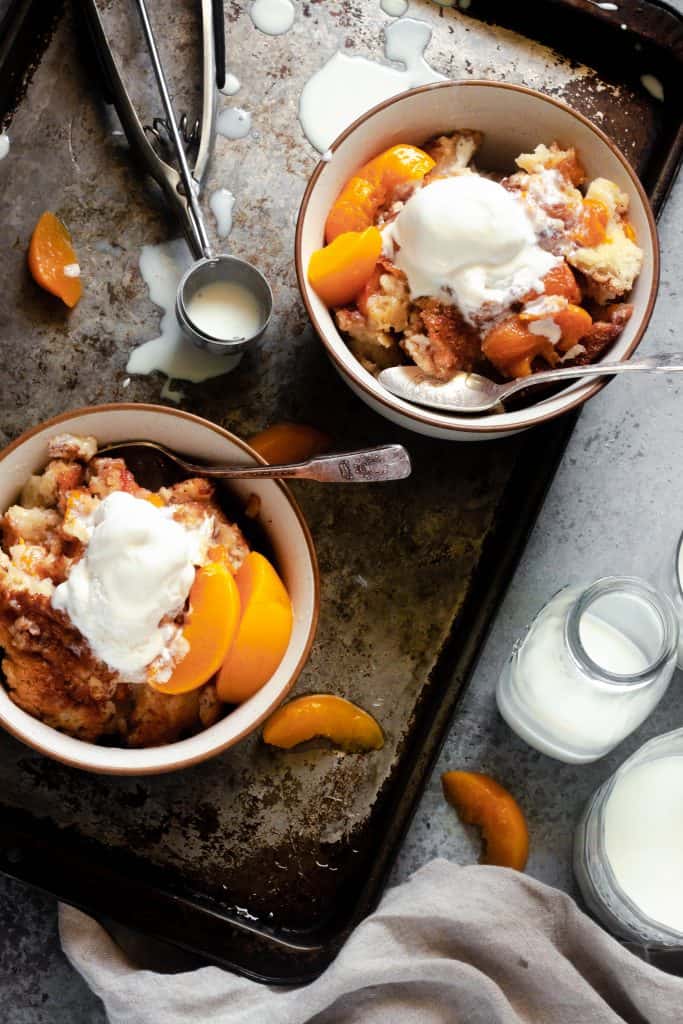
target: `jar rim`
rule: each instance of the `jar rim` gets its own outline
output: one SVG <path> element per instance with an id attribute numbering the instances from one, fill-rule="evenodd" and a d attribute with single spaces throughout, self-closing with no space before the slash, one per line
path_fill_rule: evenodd
<path id="1" fill-rule="evenodd" d="M 587 588 L 573 604 L 566 619 L 565 632 L 568 649 L 582 671 L 587 672 L 606 684 L 634 689 L 650 682 L 663 666 L 677 653 L 679 625 L 675 610 L 669 597 L 658 590 L 646 581 L 637 577 L 621 576 L 611 576 L 598 579 Z M 580 636 L 580 622 L 587 609 L 599 598 L 616 590 L 628 590 L 647 602 L 657 615 L 662 627 L 661 645 L 657 656 L 637 673 L 615 673 L 596 662 L 585 649 Z"/>

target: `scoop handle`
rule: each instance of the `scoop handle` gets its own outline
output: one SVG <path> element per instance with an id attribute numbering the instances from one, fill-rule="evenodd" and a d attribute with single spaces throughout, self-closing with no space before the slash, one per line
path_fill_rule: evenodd
<path id="1" fill-rule="evenodd" d="M 207 476 L 220 479 L 305 479 L 328 483 L 373 483 L 404 479 L 410 475 L 412 468 L 409 454 L 402 445 L 392 444 L 350 452 L 319 456 L 303 462 L 276 466 L 260 466 L 226 469 L 215 467 L 191 467 Z"/>

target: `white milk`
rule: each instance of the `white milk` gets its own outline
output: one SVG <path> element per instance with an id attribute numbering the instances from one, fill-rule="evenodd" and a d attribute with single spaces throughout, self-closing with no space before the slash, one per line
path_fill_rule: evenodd
<path id="1" fill-rule="evenodd" d="M 224 84 L 221 90 L 220 90 L 222 94 L 230 96 L 237 93 L 241 87 L 241 82 L 233 73 L 227 73 L 226 75 Z"/>
<path id="2" fill-rule="evenodd" d="M 249 12 L 255 27 L 264 33 L 273 36 L 284 34 L 292 27 L 295 15 L 295 9 L 291 0 L 254 0 Z"/>
<path id="3" fill-rule="evenodd" d="M 582 646 L 590 658 L 600 667 L 611 674 L 626 675 L 635 675 L 647 668 L 648 661 L 643 651 L 628 637 L 614 627 L 595 615 L 587 613 L 582 616 L 579 626 L 579 634 Z"/>
<path id="4" fill-rule="evenodd" d="M 216 221 L 216 232 L 219 238 L 226 238 L 230 233 L 232 229 L 232 217 L 235 198 L 233 194 L 226 188 L 220 188 L 213 192 L 209 199 L 209 207 Z"/>
<path id="5" fill-rule="evenodd" d="M 582 587 L 570 587 L 557 594 L 536 617 L 523 641 L 515 649 L 499 680 L 496 693 L 499 710 L 511 728 L 529 744 L 552 757 L 571 763 L 585 763 L 601 757 L 628 735 L 648 716 L 665 692 L 674 670 L 673 654 L 646 682 L 611 681 L 581 666 L 567 642 L 566 625 L 570 610 L 582 593 Z M 635 675 L 647 669 L 650 662 L 646 653 L 627 635 L 588 609 L 582 616 L 579 625 L 579 638 L 586 654 L 605 672 L 626 677 Z"/>
<path id="6" fill-rule="evenodd" d="M 565 744 L 598 749 L 606 739 L 613 738 L 615 743 L 634 728 L 639 718 L 639 702 L 622 693 L 623 703 L 616 699 L 616 690 L 609 684 L 598 685 L 580 671 L 564 645 L 564 620 L 552 615 L 526 643 L 516 681 L 525 707 L 537 728 L 560 747 Z M 593 654 L 602 659 L 599 663 L 609 671 L 607 660 L 624 666 L 631 662 L 634 672 L 646 666 L 645 656 L 624 635 L 590 615 L 584 615 L 581 628 L 582 642 L 585 637 Z"/>
<path id="7" fill-rule="evenodd" d="M 648 917 L 683 933 L 683 887 L 681 880 L 683 857 L 683 756 L 670 755 L 636 765 L 619 776 L 606 804 L 604 814 L 604 838 L 606 855 L 619 884 L 626 894 Z"/>
<path id="8" fill-rule="evenodd" d="M 661 102 L 664 102 L 664 89 L 660 80 L 655 76 L 651 74 L 643 74 L 640 79 L 642 85 L 653 97 Z"/>
<path id="9" fill-rule="evenodd" d="M 339 51 L 309 79 L 302 91 L 299 104 L 299 117 L 305 136 L 319 152 L 324 153 L 339 134 L 358 117 L 378 103 L 413 87 L 448 79 L 431 68 L 424 58 L 424 53 L 433 33 L 427 23 L 411 18 L 404 18 L 389 24 L 385 31 L 385 57 L 405 65 L 402 70 L 358 56 L 351 56 Z"/>
<path id="10" fill-rule="evenodd" d="M 242 138 L 247 136 L 251 129 L 251 113 L 241 108 L 231 107 L 223 110 L 219 113 L 216 123 L 216 131 L 220 134 L 229 139 L 234 140 Z"/>
<path id="11" fill-rule="evenodd" d="M 262 325 L 261 307 L 251 292 L 240 284 L 233 282 L 214 282 L 199 289 L 187 304 L 187 312 L 189 319 L 204 333 L 219 340 L 232 340 L 254 336 Z"/>
<path id="12" fill-rule="evenodd" d="M 157 370 L 170 378 L 165 383 L 161 396 L 177 402 L 182 398 L 182 393 L 169 387 L 170 379 L 179 379 L 197 383 L 225 374 L 235 368 L 240 361 L 241 355 L 216 356 L 194 345 L 184 334 L 177 321 L 175 310 L 177 288 L 181 277 L 192 261 L 187 245 L 181 238 L 154 246 L 144 246 L 140 258 L 140 272 L 149 289 L 150 300 L 163 309 L 159 336 L 139 345 L 130 354 L 126 369 L 130 374 L 149 374 Z"/>
<path id="13" fill-rule="evenodd" d="M 382 11 L 390 17 L 401 17 L 408 11 L 408 0 L 381 0 L 380 6 Z"/>

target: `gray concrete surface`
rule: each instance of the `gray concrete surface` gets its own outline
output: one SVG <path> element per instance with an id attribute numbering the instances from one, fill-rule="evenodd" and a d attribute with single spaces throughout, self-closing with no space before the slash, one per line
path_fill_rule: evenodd
<path id="1" fill-rule="evenodd" d="M 683 724 L 680 673 L 676 675 L 668 694 L 651 719 L 611 755 L 591 766 L 562 766 L 529 749 L 509 731 L 496 714 L 493 696 L 496 678 L 515 637 L 547 597 L 568 579 L 589 580 L 607 572 L 649 575 L 670 550 L 683 524 L 683 482 L 676 476 L 683 433 L 680 411 L 683 385 L 671 380 L 641 378 L 613 383 L 584 410 L 523 559 L 502 606 L 392 875 L 397 883 L 433 856 L 444 856 L 458 863 L 471 863 L 478 855 L 478 836 L 462 827 L 440 794 L 440 772 L 457 766 L 492 773 L 518 796 L 529 818 L 532 844 L 529 873 L 573 892 L 570 861 L 572 831 L 583 803 L 619 762 L 648 737 Z M 0 992 L 3 1006 L 1 1017 L 8 1024 L 98 1024 L 106 1019 L 100 1005 L 69 966 L 59 948 L 55 903 L 50 897 L 0 877 Z M 683 211 L 683 183 L 677 184 L 660 224 L 663 255 L 662 285 L 656 310 L 643 350 L 681 350 L 677 327 L 683 319 L 683 296 L 679 284 L 683 267 L 683 247 L 679 227 Z"/>

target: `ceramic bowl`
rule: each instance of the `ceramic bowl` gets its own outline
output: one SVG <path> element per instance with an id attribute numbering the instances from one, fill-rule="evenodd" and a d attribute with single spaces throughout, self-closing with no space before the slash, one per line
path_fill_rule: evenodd
<path id="1" fill-rule="evenodd" d="M 378 105 L 351 125 L 333 144 L 331 160 L 318 164 L 305 192 L 298 217 L 295 252 L 298 281 L 309 316 L 337 370 L 357 395 L 378 413 L 408 429 L 439 438 L 458 440 L 484 440 L 508 435 L 552 419 L 582 404 L 605 386 L 605 381 L 570 385 L 554 395 L 518 410 L 475 417 L 458 416 L 420 408 L 390 394 L 356 359 L 335 326 L 332 316 L 308 283 L 306 270 L 312 252 L 323 244 L 324 223 L 330 208 L 347 179 L 366 161 L 399 141 L 420 144 L 438 134 L 447 134 L 457 129 L 479 129 L 486 138 L 476 160 L 481 168 L 511 173 L 516 155 L 532 150 L 541 142 L 575 146 L 590 178 L 602 176 L 613 180 L 629 195 L 631 220 L 644 253 L 643 269 L 628 300 L 634 307 L 632 318 L 605 358 L 624 361 L 633 353 L 646 329 L 656 297 L 659 275 L 659 255 L 655 222 L 647 197 L 631 165 L 607 136 L 582 115 L 546 95 L 520 86 L 482 81 L 441 83 L 412 90 Z"/>
<path id="2" fill-rule="evenodd" d="M 308 657 L 317 624 L 319 604 L 319 581 L 316 557 L 310 533 L 293 496 L 283 484 L 270 480 L 234 482 L 232 490 L 245 501 L 254 492 L 261 500 L 260 522 L 268 537 L 293 604 L 294 621 L 291 639 L 285 656 L 272 678 L 255 694 L 214 725 L 189 738 L 166 745 L 141 749 L 101 746 L 67 736 L 27 714 L 11 701 L 4 687 L 0 685 L 0 724 L 17 738 L 47 756 L 91 772 L 125 775 L 157 774 L 187 767 L 221 752 L 250 734 L 283 700 L 293 686 Z M 15 499 L 28 476 L 43 469 L 47 459 L 47 441 L 53 434 L 65 432 L 95 436 L 100 444 L 133 439 L 146 439 L 160 442 L 189 457 L 215 463 L 224 462 L 249 465 L 264 462 L 243 441 L 213 423 L 179 410 L 140 404 L 118 404 L 76 410 L 47 421 L 22 435 L 0 453 L 0 509 L 5 510 Z"/>

